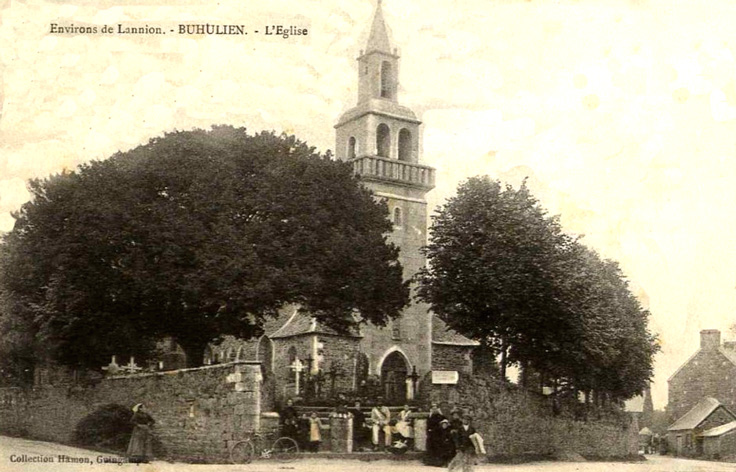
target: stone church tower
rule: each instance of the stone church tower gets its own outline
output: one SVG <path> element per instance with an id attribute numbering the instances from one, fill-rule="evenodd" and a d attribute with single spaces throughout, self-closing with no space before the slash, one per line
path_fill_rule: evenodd
<path id="1" fill-rule="evenodd" d="M 285 307 L 279 317 L 266 323 L 265 333 L 259 340 L 243 341 L 232 339 L 209 350 L 208 357 L 214 363 L 236 360 L 257 360 L 261 362 L 267 382 L 272 386 L 277 402 L 289 397 L 322 398 L 342 393 L 351 394 L 374 401 L 382 395 L 389 404 L 399 405 L 413 399 L 451 399 L 460 373 L 472 372 L 471 350 L 478 344 L 452 331 L 423 304 L 414 303 L 407 307 L 399 318 L 383 329 L 368 324 L 352 335 L 339 335 L 294 307 Z M 420 163 L 419 142 L 421 123 L 410 109 L 398 103 L 399 56 L 390 39 L 379 0 L 365 50 L 358 57 L 358 94 L 356 106 L 344 113 L 336 122 L 336 159 L 352 163 L 354 171 L 374 195 L 387 203 L 393 225 L 390 241 L 398 246 L 405 279 L 412 277 L 427 263 L 420 249 L 426 245 L 428 214 L 426 195 L 435 185 L 435 169 Z"/>
<path id="2" fill-rule="evenodd" d="M 392 46 L 379 2 L 375 13 L 366 48 L 358 58 L 358 90 L 357 105 L 342 115 L 336 125 L 336 158 L 352 162 L 355 172 L 373 193 L 386 201 L 395 228 L 390 239 L 400 248 L 400 261 L 404 269 L 404 278 L 410 278 L 427 262 L 419 249 L 426 244 L 427 205 L 424 195 L 434 187 L 435 169 L 419 163 L 419 127 L 421 123 L 410 109 L 398 103 L 398 83 L 400 59 L 396 49 Z M 407 308 L 400 319 L 395 320 L 388 329 L 365 329 L 362 344 L 369 356 L 372 373 L 378 375 L 387 355 L 396 350 L 410 366 L 420 372 L 427 372 L 431 366 L 431 316 L 426 305 L 414 304 Z M 398 368 L 398 354 L 393 354 Z"/>

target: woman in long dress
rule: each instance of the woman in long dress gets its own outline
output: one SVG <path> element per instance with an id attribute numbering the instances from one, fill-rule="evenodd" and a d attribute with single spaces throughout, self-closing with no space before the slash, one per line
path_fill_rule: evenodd
<path id="1" fill-rule="evenodd" d="M 312 412 L 309 421 L 310 426 L 309 431 L 309 437 L 310 449 L 314 452 L 318 452 L 321 441 L 321 429 L 322 425 L 320 420 L 317 415 L 316 412 Z"/>
<path id="2" fill-rule="evenodd" d="M 411 410 L 409 405 L 405 405 L 403 410 L 399 413 L 399 417 L 395 427 L 397 433 L 399 433 L 403 438 L 408 439 L 414 439 L 414 433 L 412 425 Z"/>
<path id="3" fill-rule="evenodd" d="M 131 420 L 134 426 L 127 451 L 127 455 L 130 462 L 141 463 L 147 463 L 153 458 L 152 435 L 151 428 L 155 422 L 152 417 L 145 412 L 143 404 L 139 403 L 132 408 L 133 413 Z"/>

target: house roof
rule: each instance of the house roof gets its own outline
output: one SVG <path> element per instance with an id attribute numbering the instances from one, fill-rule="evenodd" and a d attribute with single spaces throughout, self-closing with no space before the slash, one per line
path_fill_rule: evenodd
<path id="1" fill-rule="evenodd" d="M 730 432 L 736 430 L 736 420 L 731 422 L 708 430 L 702 433 L 700 436 L 707 437 L 716 437 Z"/>
<path id="2" fill-rule="evenodd" d="M 671 425 L 667 431 L 688 430 L 694 429 L 709 417 L 714 411 L 723 406 L 717 399 L 710 397 L 704 398 L 690 410 Z"/>
<path id="3" fill-rule="evenodd" d="M 432 343 L 435 344 L 461 346 L 466 346 L 471 347 L 480 345 L 477 341 L 473 341 L 466 337 L 449 328 L 445 322 L 435 315 L 432 315 Z"/>

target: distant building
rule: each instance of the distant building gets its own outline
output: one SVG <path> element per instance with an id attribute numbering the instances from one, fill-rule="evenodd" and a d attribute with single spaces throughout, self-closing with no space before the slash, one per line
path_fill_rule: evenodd
<path id="1" fill-rule="evenodd" d="M 736 342 L 728 342 L 721 344 L 721 334 L 719 330 L 709 329 L 700 332 L 700 349 L 691 356 L 669 379 L 668 399 L 667 412 L 672 419 L 679 418 L 691 409 L 705 397 L 712 397 L 733 411 L 736 411 Z"/>
<path id="2" fill-rule="evenodd" d="M 679 456 L 699 456 L 704 454 L 704 433 L 709 434 L 713 429 L 730 423 L 736 420 L 736 416 L 725 406 L 715 398 L 705 397 L 691 409 L 668 428 L 667 433 L 668 450 Z"/>

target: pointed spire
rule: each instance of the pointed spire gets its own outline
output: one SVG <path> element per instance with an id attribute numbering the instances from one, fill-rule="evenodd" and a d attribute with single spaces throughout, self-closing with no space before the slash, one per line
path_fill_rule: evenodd
<path id="1" fill-rule="evenodd" d="M 381 5 L 382 7 L 382 0 L 378 0 L 375 14 L 366 48 L 366 53 L 373 51 L 378 51 L 390 54 L 392 53 L 391 45 L 387 28 L 384 20 Z"/>

